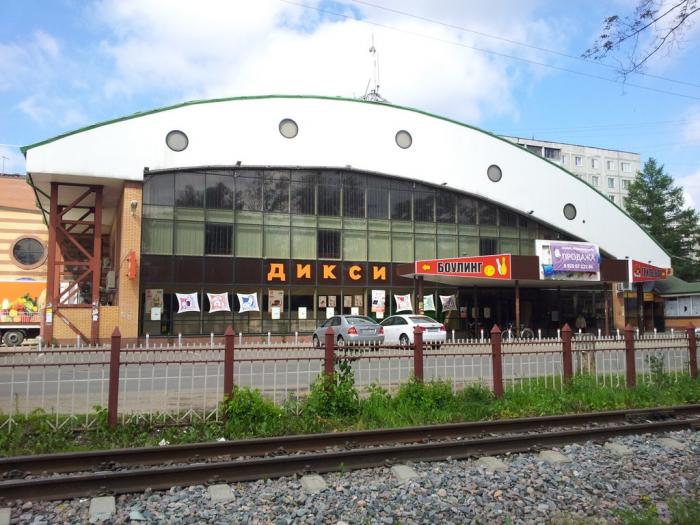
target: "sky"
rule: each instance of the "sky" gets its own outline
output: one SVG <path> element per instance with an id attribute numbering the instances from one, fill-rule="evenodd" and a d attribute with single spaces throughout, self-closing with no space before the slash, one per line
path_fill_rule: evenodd
<path id="1" fill-rule="evenodd" d="M 197 0 L 0 0 L 0 150 L 4 173 L 24 173 L 24 160 L 18 148 L 71 130 L 113 118 L 194 99 L 271 94 L 292 94 L 361 97 L 373 83 L 372 41 L 377 52 L 380 94 L 390 102 L 442 115 L 497 133 L 637 152 L 643 160 L 655 157 L 685 190 L 687 203 L 700 209 L 700 17 L 673 45 L 650 60 L 642 75 L 619 76 L 615 63 L 622 55 L 596 63 L 579 58 L 594 42 L 607 15 L 632 13 L 637 0 L 584 1 L 504 0 Z M 642 38 L 640 49 L 649 44 Z"/>

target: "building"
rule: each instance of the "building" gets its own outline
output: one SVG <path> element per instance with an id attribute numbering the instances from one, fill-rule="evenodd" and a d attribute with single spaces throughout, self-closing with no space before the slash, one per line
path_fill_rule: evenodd
<path id="1" fill-rule="evenodd" d="M 46 264 L 48 233 L 40 211 L 37 207 L 35 194 L 25 177 L 17 175 L 2 175 L 0 179 L 0 336 L 4 336 L 11 327 L 21 327 L 25 334 L 37 332 L 41 319 L 39 309 L 45 297 L 47 268 Z"/>
<path id="2" fill-rule="evenodd" d="M 654 292 L 663 299 L 665 323 L 665 329 L 685 329 L 691 324 L 696 327 L 700 327 L 700 282 L 687 282 L 671 276 L 669 279 L 656 283 Z"/>
<path id="3" fill-rule="evenodd" d="M 620 206 L 624 208 L 629 186 L 636 176 L 637 172 L 641 170 L 640 155 L 636 153 L 578 145 L 515 137 L 505 136 L 505 138 L 540 156 L 560 165 L 586 182 Z"/>
<path id="4" fill-rule="evenodd" d="M 330 313 L 359 313 L 381 318 L 396 311 L 408 296 L 414 309 L 438 303 L 434 315 L 458 330 L 477 332 L 493 325 L 524 324 L 550 333 L 583 314 L 588 328 L 606 330 L 624 323 L 623 305 L 613 291 L 613 283 L 629 280 L 629 260 L 641 261 L 664 272 L 671 264 L 666 252 L 615 204 L 565 169 L 499 137 L 455 121 L 413 109 L 372 102 L 327 97 L 265 96 L 191 102 L 102 123 L 25 147 L 28 173 L 49 227 L 49 299 L 47 334 L 58 339 L 74 338 L 77 332 L 87 339 L 107 338 L 118 325 L 123 336 L 221 333 L 229 323 L 243 333 L 307 333 Z M 554 245 L 560 241 L 562 251 L 588 250 L 586 271 L 553 270 Z M 454 297 L 454 311 L 440 306 L 437 295 Z"/>

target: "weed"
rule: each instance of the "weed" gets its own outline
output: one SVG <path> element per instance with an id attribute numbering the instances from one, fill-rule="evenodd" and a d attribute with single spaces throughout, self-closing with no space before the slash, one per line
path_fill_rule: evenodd
<path id="1" fill-rule="evenodd" d="M 348 360 L 341 360 L 335 372 L 330 376 L 323 374 L 312 384 L 309 395 L 306 401 L 306 409 L 308 413 L 323 418 L 337 418 L 342 420 L 356 415 L 359 411 L 360 404 L 359 395 L 354 385 L 354 374 Z"/>
<path id="2" fill-rule="evenodd" d="M 224 430 L 227 437 L 260 436 L 266 436 L 279 434 L 283 428 L 282 416 L 284 411 L 271 400 L 263 396 L 259 390 L 235 387 L 233 394 L 224 404 L 223 409 L 226 419 Z"/>

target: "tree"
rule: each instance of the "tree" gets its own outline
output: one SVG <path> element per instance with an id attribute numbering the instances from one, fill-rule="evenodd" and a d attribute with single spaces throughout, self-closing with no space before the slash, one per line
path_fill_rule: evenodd
<path id="1" fill-rule="evenodd" d="M 663 165 L 657 165 L 655 158 L 650 158 L 630 185 L 626 205 L 628 213 L 637 222 L 653 237 L 658 241 L 671 256 L 675 275 L 686 280 L 698 280 L 700 276 L 700 264 L 697 259 L 700 239 L 700 218 L 695 210 L 685 206 L 682 188 L 674 185 L 674 179 L 664 171 Z"/>
<path id="2" fill-rule="evenodd" d="M 623 59 L 618 58 L 620 72 L 624 75 L 640 70 L 650 58 L 663 49 L 670 50 L 681 43 L 682 37 L 692 24 L 691 17 L 699 12 L 698 0 L 639 0 L 634 13 L 628 16 L 612 15 L 605 18 L 603 28 L 594 45 L 581 55 L 584 57 L 599 60 L 613 54 L 626 55 Z"/>

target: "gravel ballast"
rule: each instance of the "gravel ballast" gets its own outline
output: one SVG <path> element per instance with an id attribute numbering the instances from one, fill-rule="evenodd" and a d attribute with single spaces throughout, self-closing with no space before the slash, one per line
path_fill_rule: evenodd
<path id="1" fill-rule="evenodd" d="M 557 449 L 571 462 L 547 463 L 534 453 L 499 456 L 508 468 L 494 471 L 479 464 L 477 459 L 410 464 L 420 477 L 400 483 L 389 467 L 323 474 L 327 489 L 309 495 L 297 477 L 233 484 L 233 500 L 223 503 L 212 503 L 206 486 L 176 487 L 169 490 L 116 496 L 116 514 L 99 523 L 121 524 L 138 523 L 178 525 L 204 523 L 297 524 L 366 524 L 504 523 L 523 524 L 556 523 L 614 523 L 615 510 L 638 506 L 647 501 L 657 504 L 663 514 L 665 500 L 672 496 L 696 497 L 700 488 L 700 432 L 680 431 L 664 435 L 645 435 L 616 438 L 610 441 L 629 448 L 632 454 L 620 455 L 598 443 L 575 444 Z M 55 502 L 13 502 L 11 523 L 38 525 L 60 523 L 80 524 L 90 522 L 90 498 Z M 662 437 L 670 438 L 684 445 L 682 449 L 663 446 Z"/>

